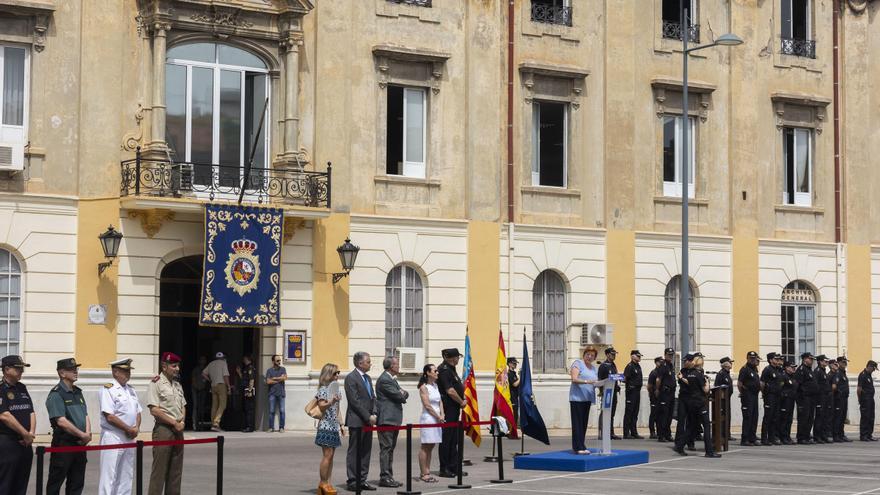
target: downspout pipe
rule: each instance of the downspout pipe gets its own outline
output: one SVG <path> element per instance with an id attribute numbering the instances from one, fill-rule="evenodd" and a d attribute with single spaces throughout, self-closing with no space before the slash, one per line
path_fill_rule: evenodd
<path id="1" fill-rule="evenodd" d="M 514 148 L 513 115 L 514 95 L 514 49 L 515 45 L 514 34 L 515 0 L 508 0 L 508 38 L 507 61 L 507 189 L 508 252 L 508 276 L 507 280 L 508 288 L 507 300 L 508 304 L 508 322 L 507 341 L 510 342 L 514 325 L 514 264 L 515 260 L 514 251 L 514 159 L 513 154 Z"/>
<path id="2" fill-rule="evenodd" d="M 835 212 L 835 243 L 842 243 L 841 212 L 841 182 L 840 159 L 840 107 L 839 103 L 840 99 L 839 90 L 840 77 L 839 70 L 839 28 L 838 26 L 841 12 L 839 1 L 835 0 L 831 2 L 833 7 L 833 98 L 834 170 L 834 190 Z"/>

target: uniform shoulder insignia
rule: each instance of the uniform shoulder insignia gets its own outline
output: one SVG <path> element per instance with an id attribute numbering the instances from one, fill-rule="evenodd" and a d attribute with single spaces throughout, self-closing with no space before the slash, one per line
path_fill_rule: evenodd
<path id="1" fill-rule="evenodd" d="M 155 377 L 151 379 L 151 382 L 155 382 L 154 383 L 159 381 L 160 377 L 161 376 L 157 375 Z"/>
<path id="2" fill-rule="evenodd" d="M 57 392 L 59 389 L 58 385 L 54 386 L 51 390 L 53 392 Z"/>
<path id="3" fill-rule="evenodd" d="M 104 384 L 104 387 L 108 389 L 112 388 L 113 386 L 113 384 L 111 383 L 108 383 Z"/>

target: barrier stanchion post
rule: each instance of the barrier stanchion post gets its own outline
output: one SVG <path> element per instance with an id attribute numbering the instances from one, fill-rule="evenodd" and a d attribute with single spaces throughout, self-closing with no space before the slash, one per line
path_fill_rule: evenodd
<path id="1" fill-rule="evenodd" d="M 136 481 L 135 489 L 136 495 L 143 495 L 143 455 L 144 441 L 137 441 L 136 454 L 136 465 L 135 469 Z"/>
<path id="2" fill-rule="evenodd" d="M 490 480 L 491 483 L 496 484 L 512 483 L 512 480 L 504 478 L 503 463 L 504 463 L 502 446 L 503 436 L 500 429 L 497 424 L 497 419 L 496 424 L 495 432 L 497 437 L 498 469 L 498 479 Z"/>
<path id="3" fill-rule="evenodd" d="M 356 427 L 349 430 L 353 430 L 352 435 L 354 435 L 356 457 L 355 462 L 355 492 L 357 495 L 361 495 L 362 492 L 361 477 L 362 468 L 361 461 L 362 454 L 361 449 L 361 437 L 362 427 Z"/>
<path id="4" fill-rule="evenodd" d="M 36 477 L 36 495 L 43 495 L 44 485 L 44 468 L 45 446 L 38 446 L 36 449 L 37 456 Z"/>
<path id="5" fill-rule="evenodd" d="M 223 476 L 224 440 L 225 440 L 223 435 L 217 437 L 217 495 L 222 495 L 223 491 Z"/>
<path id="6" fill-rule="evenodd" d="M 421 495 L 421 492 L 412 490 L 412 436 L 413 424 L 406 424 L 406 476 L 406 487 L 405 491 L 398 491 L 397 495 Z"/>
<path id="7" fill-rule="evenodd" d="M 458 463 L 457 484 L 447 486 L 451 489 L 470 489 L 472 485 L 467 485 L 463 484 L 463 464 L 464 454 L 463 450 L 464 444 L 464 440 L 465 422 L 460 420 L 458 423 L 459 433 L 457 436 L 458 458 Z"/>

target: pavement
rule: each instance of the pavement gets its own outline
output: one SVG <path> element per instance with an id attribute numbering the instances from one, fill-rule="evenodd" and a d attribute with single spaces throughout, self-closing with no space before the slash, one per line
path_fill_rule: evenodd
<path id="1" fill-rule="evenodd" d="M 779 493 L 816 493 L 857 495 L 880 494 L 880 442 L 800 446 L 742 447 L 734 442 L 720 460 L 702 457 L 701 442 L 697 442 L 698 452 L 682 458 L 672 451 L 671 444 L 647 440 L 624 440 L 614 442 L 613 448 L 650 451 L 650 463 L 587 473 L 571 473 L 513 470 L 510 454 L 520 448 L 520 441 L 505 441 L 505 477 L 513 480 L 512 484 L 499 485 L 489 482 L 498 476 L 497 464 L 483 461 L 492 451 L 490 437 L 485 435 L 480 449 L 467 440 L 465 455 L 474 465 L 464 468 L 469 474 L 463 481 L 473 486 L 472 490 L 452 490 L 447 487 L 455 481 L 439 477 L 440 482 L 430 484 L 413 480 L 413 490 L 426 494 L 457 493 L 507 494 L 514 495 L 538 494 L 623 495 L 630 494 L 675 493 L 679 495 L 714 493 L 733 494 L 753 494 L 759 490 L 772 490 Z M 317 471 L 320 454 L 311 433 L 231 433 L 225 433 L 224 492 L 230 494 L 315 493 L 318 480 Z M 199 495 L 216 493 L 216 445 L 206 444 L 185 447 L 183 493 Z M 532 452 L 567 449 L 571 440 L 564 432 L 555 432 L 549 447 L 527 438 L 526 450 Z M 99 475 L 99 453 L 90 451 L 85 493 L 96 494 Z M 337 451 L 332 478 L 340 493 L 344 493 L 346 443 Z M 400 482 L 406 479 L 405 437 L 401 436 L 396 450 L 394 472 Z M 378 483 L 378 442 L 374 439 L 369 480 L 374 484 Z M 150 448 L 145 448 L 143 492 L 147 491 L 151 459 Z M 588 432 L 588 447 L 598 447 L 595 429 Z M 418 447 L 417 436 L 413 448 L 413 473 L 419 472 L 415 456 Z M 187 432 L 187 438 L 206 438 L 214 434 Z M 375 494 L 396 494 L 399 489 L 380 488 Z M 432 462 L 432 471 L 437 474 L 436 448 Z M 858 438 L 856 430 L 847 430 L 849 438 Z M 34 493 L 34 469 L 29 493 Z"/>

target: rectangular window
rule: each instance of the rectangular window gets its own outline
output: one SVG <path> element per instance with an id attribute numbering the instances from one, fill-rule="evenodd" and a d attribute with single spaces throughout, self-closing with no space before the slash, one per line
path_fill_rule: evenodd
<path id="1" fill-rule="evenodd" d="M 812 131 L 808 129 L 785 127 L 783 131 L 783 149 L 784 179 L 783 204 L 803 206 L 812 206 Z"/>
<path id="2" fill-rule="evenodd" d="M 427 125 L 426 104 L 426 91 L 421 88 L 410 88 L 395 86 L 388 86 L 388 91 L 386 135 L 386 173 L 390 175 L 401 175 L 409 177 L 426 178 L 426 129 Z"/>
<path id="3" fill-rule="evenodd" d="M 27 141 L 26 133 L 29 65 L 27 48 L 5 45 L 0 45 L 0 80 L 2 84 L 0 91 L 0 167 L 19 169 L 23 168 L 24 154 L 24 146 Z"/>
<path id="4" fill-rule="evenodd" d="M 682 197 L 683 174 L 681 169 L 683 146 L 682 124 L 683 120 L 682 116 L 666 116 L 663 120 L 663 196 Z M 690 116 L 688 119 L 690 126 L 688 138 L 689 157 L 688 178 L 688 198 L 694 198 L 696 134 L 696 119 Z"/>
<path id="5" fill-rule="evenodd" d="M 681 23 L 680 0 L 663 0 L 662 5 L 662 34 L 664 38 L 675 39 L 681 40 Z M 688 42 L 699 42 L 699 31 L 697 5 L 698 0 L 689 0 L 688 4 L 687 21 L 689 36 Z"/>
<path id="6" fill-rule="evenodd" d="M 811 58 L 815 58 L 815 42 L 812 38 L 810 0 L 781 0 L 780 12 L 782 53 L 786 54 Z"/>
<path id="7" fill-rule="evenodd" d="M 572 26 L 572 11 L 571 0 L 532 0 L 531 5 L 531 21 L 536 22 Z"/>
<path id="8" fill-rule="evenodd" d="M 563 103 L 541 101 L 533 103 L 533 144 L 532 185 L 563 187 L 567 187 L 567 145 L 568 123 L 568 105 Z"/>

